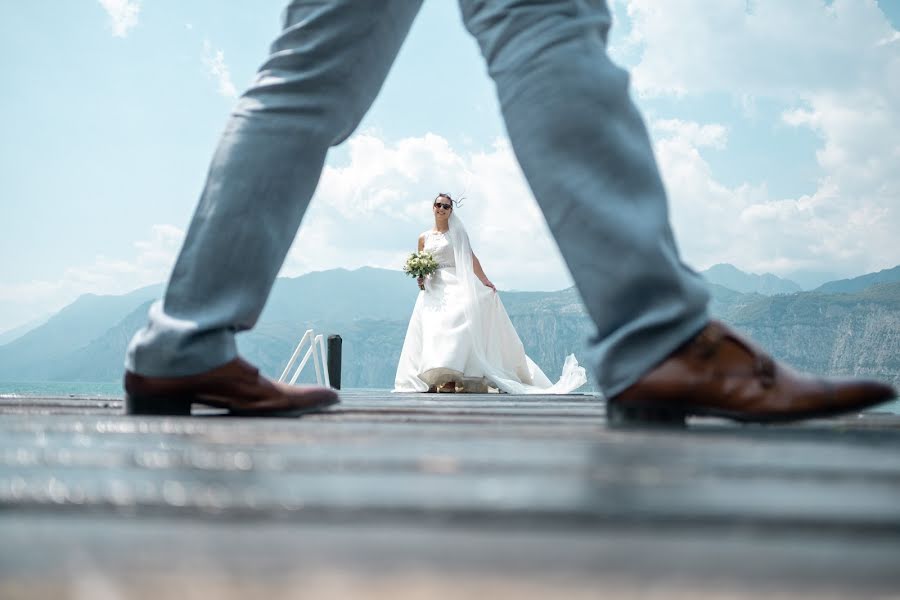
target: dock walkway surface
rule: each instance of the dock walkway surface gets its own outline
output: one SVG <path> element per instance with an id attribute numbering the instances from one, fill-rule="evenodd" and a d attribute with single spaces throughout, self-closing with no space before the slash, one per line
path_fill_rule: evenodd
<path id="1" fill-rule="evenodd" d="M 124 417 L 118 400 L 91 398 L 0 398 L 0 598 L 393 598 L 900 598 L 900 416 L 876 412 L 786 426 L 740 426 L 712 419 L 694 420 L 683 430 L 614 430 L 606 427 L 603 401 L 591 396 L 531 396 L 347 392 L 336 410 L 299 419 L 222 418 L 209 413 L 190 418 Z"/>

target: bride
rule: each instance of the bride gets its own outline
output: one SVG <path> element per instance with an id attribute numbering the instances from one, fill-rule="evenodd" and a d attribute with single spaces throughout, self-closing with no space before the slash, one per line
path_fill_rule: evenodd
<path id="1" fill-rule="evenodd" d="M 398 363 L 394 392 L 454 391 L 487 392 L 489 386 L 510 394 L 562 394 L 572 392 L 587 382 L 585 372 L 572 354 L 567 357 L 560 380 L 553 385 L 539 367 L 526 355 L 522 344 L 491 281 L 487 278 L 477 257 L 473 254 L 466 231 L 453 209 L 456 202 L 446 193 L 437 196 L 433 204 L 434 228 L 419 236 L 418 249 L 430 252 L 440 266 L 436 273 L 418 282 L 424 289 L 418 295 Z"/>

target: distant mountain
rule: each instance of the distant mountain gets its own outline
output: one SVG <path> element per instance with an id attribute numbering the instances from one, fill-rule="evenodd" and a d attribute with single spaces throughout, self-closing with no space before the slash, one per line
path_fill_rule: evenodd
<path id="1" fill-rule="evenodd" d="M 309 273 L 295 278 L 278 278 L 259 321 L 292 321 L 302 314 L 318 320 L 381 319 L 399 319 L 408 317 L 414 304 L 418 290 L 415 280 L 400 271 L 365 267 L 351 271 L 340 269 Z"/>
<path id="2" fill-rule="evenodd" d="M 892 268 L 854 278 L 828 282 L 815 289 L 815 291 L 825 293 L 852 293 L 861 291 L 876 284 L 900 282 L 900 265 Z"/>
<path id="3" fill-rule="evenodd" d="M 710 311 L 712 314 L 729 321 L 729 316 L 736 311 L 755 304 L 763 300 L 768 297 L 759 293 L 745 294 L 717 284 L 710 283 L 706 284 L 711 294 Z"/>
<path id="4" fill-rule="evenodd" d="M 50 314 L 10 329 L 3 331 L 0 335 L 0 346 L 12 342 L 32 330 L 45 323 L 50 318 Z"/>
<path id="5" fill-rule="evenodd" d="M 732 265 L 723 263 L 715 265 L 700 273 L 710 282 L 742 293 L 756 293 L 766 295 L 793 293 L 803 290 L 796 282 L 781 278 L 769 273 L 761 275 L 743 272 Z"/>
<path id="6" fill-rule="evenodd" d="M 303 333 L 308 327 L 326 335 L 336 333 L 342 336 L 342 387 L 391 388 L 408 323 L 418 291 L 413 280 L 393 270 L 361 269 L 353 272 L 341 271 L 310 274 L 291 280 L 282 278 L 276 285 L 269 303 L 255 328 L 238 336 L 239 352 L 271 377 L 278 377 Z M 558 377 L 566 354 L 574 352 L 582 361 L 584 343 L 591 326 L 576 291 L 572 288 L 559 292 L 501 292 L 501 297 L 529 355 L 553 378 Z M 124 351 L 133 333 L 145 324 L 149 302 L 142 305 L 89 344 L 57 357 L 51 370 L 40 370 L 42 378 L 59 381 L 114 381 L 121 377 Z M 308 366 L 299 381 L 312 382 L 315 372 Z M 13 380 L 3 369 L 0 364 L 0 379 Z M 306 278 L 329 288 L 316 290 Z M 367 308 L 356 311 L 355 307 L 364 301 Z M 319 302 L 310 301 L 311 293 L 319 296 Z M 355 284 L 353 275 L 359 273 L 359 284 Z"/>
<path id="7" fill-rule="evenodd" d="M 306 328 L 325 334 L 338 333 L 343 337 L 343 387 L 390 388 L 409 319 L 418 291 L 413 281 L 399 272 L 369 268 L 353 271 L 335 270 L 278 280 L 257 327 L 238 336 L 239 351 L 269 375 L 277 378 Z M 746 332 L 775 355 L 801 369 L 826 374 L 872 376 L 900 385 L 900 283 L 874 285 L 859 292 L 842 294 L 807 292 L 769 296 L 759 293 L 742 293 L 711 282 L 712 313 Z M 145 323 L 148 304 L 161 290 L 159 286 L 118 297 L 87 297 L 78 300 L 37 329 L 0 348 L 0 381 L 113 381 L 121 378 L 124 350 L 133 333 Z M 572 352 L 585 362 L 584 342 L 594 331 L 575 288 L 554 292 L 501 292 L 501 297 L 527 351 L 552 380 L 559 376 L 563 356 Z M 312 380 L 311 368 L 301 381 Z"/>
<path id="8" fill-rule="evenodd" d="M 146 324 L 148 309 L 155 299 L 140 305 L 115 325 L 86 345 L 72 350 L 58 358 L 49 379 L 61 381 L 116 381 L 122 377 L 125 350 L 131 338 L 137 330 Z"/>
<path id="9" fill-rule="evenodd" d="M 727 308 L 723 318 L 746 333 L 775 356 L 805 371 L 824 374 L 874 377 L 900 386 L 900 282 L 872 286 L 860 292 L 849 294 L 831 294 L 812 292 L 766 297 L 741 305 L 733 305 Z"/>
<path id="10" fill-rule="evenodd" d="M 123 319 L 139 305 L 162 294 L 162 285 L 153 285 L 119 296 L 100 296 L 85 294 L 53 316 L 45 323 L 11 342 L 0 347 L 0 380 L 14 381 L 38 381 L 54 378 L 50 376 L 58 369 L 57 361 L 72 352 L 89 344 Z"/>
<path id="11" fill-rule="evenodd" d="M 840 279 L 844 274 L 827 271 L 818 271 L 801 269 L 787 272 L 783 274 L 783 278 L 788 279 L 798 284 L 805 291 L 811 291 L 823 284 L 835 280 Z"/>

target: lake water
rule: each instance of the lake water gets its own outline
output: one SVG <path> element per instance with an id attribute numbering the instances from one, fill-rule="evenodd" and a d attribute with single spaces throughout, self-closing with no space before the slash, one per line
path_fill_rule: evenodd
<path id="1" fill-rule="evenodd" d="M 0 397 L 23 397 L 34 396 L 57 397 L 88 397 L 121 398 L 122 394 L 121 382 L 0 382 Z"/>
<path id="2" fill-rule="evenodd" d="M 67 397 L 78 398 L 85 397 L 116 398 L 121 399 L 123 396 L 122 383 L 117 381 L 115 382 L 0 382 L 0 398 L 21 397 Z M 352 391 L 365 391 L 357 388 Z M 370 390 L 383 392 L 387 390 L 374 390 Z"/>

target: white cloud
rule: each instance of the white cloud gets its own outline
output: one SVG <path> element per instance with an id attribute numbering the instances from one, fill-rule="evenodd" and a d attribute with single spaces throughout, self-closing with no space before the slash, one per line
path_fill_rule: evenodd
<path id="1" fill-rule="evenodd" d="M 661 128 L 652 123 L 653 131 L 659 133 L 655 149 L 670 197 L 672 221 L 682 252 L 688 262 L 702 269 L 719 262 L 729 262 L 750 271 L 784 274 L 799 270 L 814 271 L 826 270 L 856 275 L 900 263 L 900 250 L 895 242 L 896 231 L 900 230 L 900 216 L 895 207 L 900 188 L 880 195 L 864 184 L 854 191 L 848 183 L 856 176 L 837 169 L 822 181 L 814 193 L 794 198 L 774 198 L 765 185 L 728 187 L 717 180 L 704 154 L 709 148 L 720 149 L 707 143 L 696 131 L 704 129 L 699 124 L 682 122 L 679 128 L 669 121 Z M 881 169 L 880 163 L 875 162 L 870 169 Z"/>
<path id="2" fill-rule="evenodd" d="M 718 149 L 723 149 L 727 142 L 727 130 L 722 124 L 702 124 L 676 119 L 660 119 L 653 122 L 654 131 L 663 134 L 672 134 L 682 141 L 688 142 L 699 147 L 709 146 Z"/>
<path id="3" fill-rule="evenodd" d="M 281 274 L 295 276 L 308 271 L 342 267 L 351 268 L 368 265 L 399 270 L 406 255 L 415 249 L 417 236 L 434 224 L 430 205 L 437 192 L 449 192 L 455 197 L 466 196 L 457 214 L 466 224 L 476 253 L 481 258 L 487 273 L 498 286 L 505 289 L 560 289 L 572 283 L 507 142 L 498 140 L 490 150 L 465 153 L 451 147 L 446 139 L 432 133 L 388 143 L 370 132 L 350 138 L 348 164 L 326 167 L 318 189 Z"/>
<path id="4" fill-rule="evenodd" d="M 900 168 L 900 38 L 874 0 L 799 0 L 791 3 L 778 0 L 722 0 L 714 3 L 701 0 L 626 0 L 631 29 L 625 43 L 637 57 L 633 70 L 634 86 L 643 97 L 706 97 L 710 94 L 727 94 L 757 121 L 756 102 L 762 98 L 783 106 L 782 123 L 811 130 L 822 140 L 815 156 L 822 173 L 806 194 L 791 198 L 772 198 L 763 181 L 730 188 L 720 183 L 702 153 L 725 148 L 726 136 L 701 123 L 687 124 L 673 120 L 654 123 L 657 150 L 673 204 L 673 219 L 687 258 L 701 265 L 728 260 L 745 268 L 784 273 L 796 268 L 840 271 L 854 275 L 900 263 L 900 249 L 894 234 L 900 227 Z M 722 232 L 718 242 L 708 229 Z"/>
<path id="5" fill-rule="evenodd" d="M 793 98 L 797 95 L 840 87 L 856 87 L 866 82 L 870 73 L 880 70 L 897 50 L 894 44 L 883 42 L 893 40 L 896 33 L 874 0 L 836 0 L 829 4 L 819 0 L 756 0 L 748 5 L 747 0 L 673 0 L 663 3 L 652 0 L 628 0 L 628 13 L 631 23 L 627 43 L 641 47 L 641 57 L 633 72 L 635 87 L 643 94 L 692 93 L 721 90 L 738 96 L 747 94 Z"/>
<path id="6" fill-rule="evenodd" d="M 184 231 L 172 225 L 156 225 L 151 227 L 149 239 L 134 242 L 134 253 L 128 258 L 97 256 L 93 263 L 68 268 L 57 280 L 39 280 L 0 286 L 0 331 L 7 330 L 20 324 L 58 310 L 84 293 L 103 294 L 122 294 L 144 286 L 165 281 L 172 267 L 175 257 L 184 237 Z"/>
<path id="7" fill-rule="evenodd" d="M 113 35 L 117 37 L 126 37 L 129 31 L 138 24 L 138 18 L 140 10 L 140 2 L 129 0 L 98 0 L 109 16 Z"/>
<path id="8" fill-rule="evenodd" d="M 204 40 L 202 62 L 216 81 L 218 86 L 218 91 L 223 97 L 230 98 L 234 98 L 238 95 L 236 87 L 232 80 L 229 68 L 225 62 L 224 51 L 220 50 L 215 50 L 209 40 Z"/>

